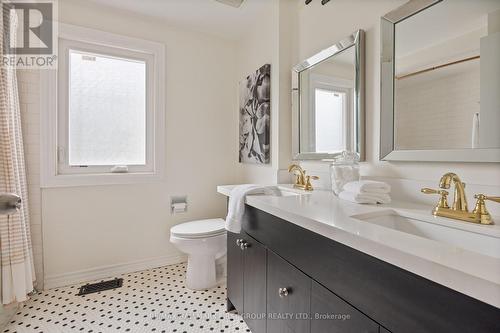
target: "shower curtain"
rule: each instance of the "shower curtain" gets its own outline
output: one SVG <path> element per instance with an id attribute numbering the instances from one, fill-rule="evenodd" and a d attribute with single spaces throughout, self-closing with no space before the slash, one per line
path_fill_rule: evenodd
<path id="1" fill-rule="evenodd" d="M 27 295 L 34 290 L 33 283 L 35 279 L 31 240 L 30 234 L 26 175 L 25 166 L 18 91 L 17 84 L 16 69 L 12 67 L 0 66 L 0 192 L 9 192 L 18 194 L 22 199 L 21 209 L 16 213 L 9 216 L 0 216 L 0 277 L 1 282 L 0 291 L 2 304 L 8 304 L 14 302 L 19 302 L 27 300 Z M 6 31 L 2 15 L 0 15 L 1 22 L 0 27 L 1 46 L 3 45 L 4 31 Z M 0 46 L 0 56 L 4 54 Z M 5 1 L 0 1 L 1 6 Z M 11 28 L 14 21 L 11 20 Z"/>

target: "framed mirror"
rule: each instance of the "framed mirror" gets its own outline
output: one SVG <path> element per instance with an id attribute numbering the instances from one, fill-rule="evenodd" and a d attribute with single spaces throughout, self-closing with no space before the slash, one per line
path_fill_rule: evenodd
<path id="1" fill-rule="evenodd" d="M 360 159 L 364 161 L 364 133 L 365 129 L 364 120 L 364 33 L 361 29 L 353 34 L 295 66 L 292 70 L 293 136 L 293 157 L 297 160 L 314 160 L 331 159 L 338 155 L 345 150 L 356 152 L 360 155 Z"/>
<path id="2" fill-rule="evenodd" d="M 412 0 L 381 18 L 381 132 L 380 159 L 394 161 L 500 162 L 500 0 Z"/>

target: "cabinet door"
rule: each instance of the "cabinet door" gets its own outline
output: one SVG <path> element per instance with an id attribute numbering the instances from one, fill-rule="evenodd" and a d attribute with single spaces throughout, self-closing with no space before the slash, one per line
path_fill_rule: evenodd
<path id="1" fill-rule="evenodd" d="M 380 329 L 379 333 L 392 333 L 390 331 L 382 327 L 380 327 Z"/>
<path id="2" fill-rule="evenodd" d="M 341 299 L 337 296 L 313 280 L 312 284 L 311 307 L 311 333 L 379 333 L 379 325 Z"/>
<path id="3" fill-rule="evenodd" d="M 242 240 L 242 235 L 230 232 L 227 232 L 227 287 L 228 307 L 228 311 L 235 309 L 242 314 L 243 310 L 243 276 L 244 272 L 243 259 L 243 252 L 237 242 L 237 240 Z"/>
<path id="4" fill-rule="evenodd" d="M 309 318 L 310 306 L 311 279 L 286 261 L 272 252 L 268 250 L 268 265 L 267 294 L 268 310 L 267 333 L 305 333 L 310 331 L 310 322 Z"/>
<path id="5" fill-rule="evenodd" d="M 246 234 L 243 234 L 244 246 L 243 254 L 244 266 L 244 288 L 243 306 L 245 321 L 253 333 L 266 333 L 266 287 L 267 251 L 265 247 Z"/>

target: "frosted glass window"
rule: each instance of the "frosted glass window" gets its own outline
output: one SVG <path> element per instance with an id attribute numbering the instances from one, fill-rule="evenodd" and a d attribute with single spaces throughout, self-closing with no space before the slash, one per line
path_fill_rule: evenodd
<path id="1" fill-rule="evenodd" d="M 346 105 L 346 94 L 342 92 L 337 92 L 332 90 L 320 89 L 315 89 L 315 114 L 316 152 L 332 152 L 344 150 L 344 135 L 343 131 L 344 117 L 344 112 Z"/>
<path id="2" fill-rule="evenodd" d="M 141 61 L 73 50 L 69 50 L 69 117 L 68 142 L 69 166 L 124 165 L 146 165 L 146 63 Z"/>

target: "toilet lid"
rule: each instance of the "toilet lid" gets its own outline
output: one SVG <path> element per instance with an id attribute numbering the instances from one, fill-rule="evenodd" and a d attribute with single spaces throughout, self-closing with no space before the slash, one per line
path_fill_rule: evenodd
<path id="1" fill-rule="evenodd" d="M 178 237 L 189 238 L 197 238 L 217 235 L 225 232 L 225 220 L 218 218 L 220 219 L 211 219 L 199 220 L 183 223 L 175 226 L 171 228 L 171 234 Z"/>

